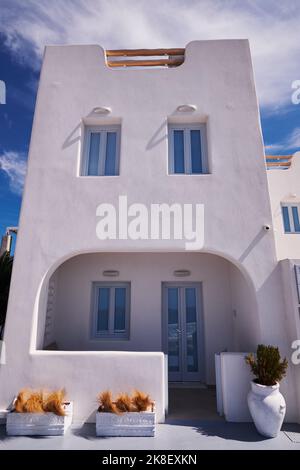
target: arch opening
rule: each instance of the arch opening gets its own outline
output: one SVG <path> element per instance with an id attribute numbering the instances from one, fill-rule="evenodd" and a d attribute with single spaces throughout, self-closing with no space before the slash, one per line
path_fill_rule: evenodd
<path id="1" fill-rule="evenodd" d="M 198 367 L 202 372 L 194 377 L 207 384 L 215 384 L 214 355 L 224 351 L 233 352 L 253 350 L 259 341 L 260 331 L 255 291 L 251 282 L 244 272 L 231 261 L 217 254 L 177 252 L 173 253 L 82 253 L 65 260 L 46 275 L 42 283 L 37 302 L 37 325 L 35 350 L 88 351 L 164 351 L 169 357 L 169 370 L 185 362 L 182 366 L 186 371 Z M 163 291 L 166 286 L 175 289 L 169 295 L 177 296 L 175 311 L 170 296 L 168 308 Z M 198 307 L 192 300 L 194 287 Z M 193 373 L 184 375 L 187 379 L 192 378 Z M 183 277 L 177 274 L 184 273 Z"/>

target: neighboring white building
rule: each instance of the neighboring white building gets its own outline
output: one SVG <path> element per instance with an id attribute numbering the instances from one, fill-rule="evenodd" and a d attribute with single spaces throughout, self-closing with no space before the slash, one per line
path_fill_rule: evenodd
<path id="1" fill-rule="evenodd" d="M 170 58 L 160 57 L 168 66 L 137 67 L 109 65 L 115 58 L 96 45 L 46 47 L 36 106 L 5 332 L 6 364 L 0 366 L 0 405 L 6 407 L 17 391 L 24 386 L 66 387 L 75 404 L 75 420 L 92 420 L 97 392 L 109 388 L 115 392 L 139 388 L 150 393 L 156 402 L 159 419 L 163 421 L 168 381 L 215 383 L 214 354 L 221 351 L 255 351 L 258 343 L 275 344 L 290 359 L 292 341 L 300 337 L 298 307 L 293 261 L 279 261 L 287 258 L 300 260 L 300 243 L 295 235 L 283 234 L 280 205 L 290 191 L 297 193 L 298 162 L 286 171 L 267 171 L 248 40 L 193 41 L 182 51 L 167 51 Z M 130 220 L 142 210 L 140 204 L 149 209 L 152 204 L 202 205 L 196 223 L 204 212 L 204 241 L 187 249 L 187 240 L 179 237 L 145 237 L 133 239 L 117 233 L 114 239 L 99 239 L 101 209 L 119 208 L 120 195 L 128 202 Z M 298 421 L 300 409 L 297 392 L 300 382 L 299 368 L 290 363 L 289 372 L 282 385 L 287 404 L 287 421 Z"/>

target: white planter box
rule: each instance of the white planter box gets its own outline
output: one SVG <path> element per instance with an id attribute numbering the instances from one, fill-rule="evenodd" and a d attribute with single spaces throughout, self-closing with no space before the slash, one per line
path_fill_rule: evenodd
<path id="1" fill-rule="evenodd" d="M 15 436 L 20 435 L 39 435 L 44 436 L 59 435 L 63 435 L 71 424 L 72 423 L 73 407 L 73 402 L 70 402 L 63 405 L 66 412 L 66 416 L 59 416 L 51 412 L 41 413 L 21 413 L 11 412 L 7 414 L 6 427 L 7 435 Z"/>
<path id="2" fill-rule="evenodd" d="M 129 412 L 118 415 L 113 413 L 101 412 L 96 412 L 96 436 L 144 436 L 153 437 L 155 434 L 155 412 Z"/>
<path id="3" fill-rule="evenodd" d="M 0 424 L 6 424 L 7 414 L 8 416 L 9 411 L 7 410 L 0 410 Z"/>

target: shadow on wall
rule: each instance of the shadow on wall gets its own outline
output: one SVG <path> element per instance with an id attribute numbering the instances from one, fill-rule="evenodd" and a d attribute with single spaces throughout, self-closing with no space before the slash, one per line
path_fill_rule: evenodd
<path id="1" fill-rule="evenodd" d="M 183 112 L 176 108 L 169 117 L 172 118 L 172 122 L 183 123 L 190 123 L 191 121 L 195 123 L 203 122 L 203 115 L 201 118 L 197 115 L 193 116 L 194 109 L 189 110 L 187 109 Z M 168 138 L 168 120 L 166 118 L 153 135 L 146 146 L 146 150 L 149 150 L 156 146 Z M 173 120 L 176 119 L 176 121 Z"/>
<path id="2" fill-rule="evenodd" d="M 263 227 L 257 234 L 249 245 L 246 249 L 242 254 L 239 259 L 239 260 L 242 264 L 244 261 L 248 256 L 254 248 L 259 242 L 266 234 L 268 232 L 266 232 Z"/>
<path id="3" fill-rule="evenodd" d="M 62 148 L 63 150 L 80 141 L 81 137 L 82 136 L 78 135 L 78 131 L 80 130 L 81 126 L 81 124 L 79 123 L 68 136 L 64 142 L 62 146 Z"/>
<path id="4" fill-rule="evenodd" d="M 146 150 L 149 150 L 153 148 L 162 142 L 166 139 L 167 139 L 168 135 L 166 129 L 167 131 L 167 121 L 163 121 L 163 122 L 156 131 L 153 135 L 149 141 L 146 146 Z"/>

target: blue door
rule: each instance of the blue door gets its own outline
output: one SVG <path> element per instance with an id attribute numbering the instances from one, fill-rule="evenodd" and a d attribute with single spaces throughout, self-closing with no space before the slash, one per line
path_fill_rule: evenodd
<path id="1" fill-rule="evenodd" d="M 196 283 L 186 284 L 165 283 L 163 286 L 163 296 L 164 306 L 163 310 L 164 320 L 164 349 L 168 357 L 168 367 L 169 381 L 180 382 L 197 381 L 204 382 L 204 340 L 202 314 L 202 305 L 201 284 Z"/>

